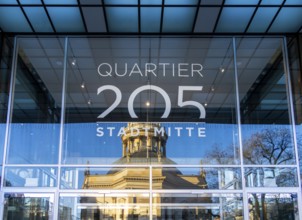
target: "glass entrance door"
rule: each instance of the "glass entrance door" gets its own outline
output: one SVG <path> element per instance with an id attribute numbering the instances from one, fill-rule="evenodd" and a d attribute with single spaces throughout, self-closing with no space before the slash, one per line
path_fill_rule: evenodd
<path id="1" fill-rule="evenodd" d="M 4 209 L 3 220 L 14 220 L 18 219 L 27 220 L 49 220 L 53 219 L 53 212 L 54 196 L 53 194 L 35 193 L 5 193 L 4 204 L 5 202 Z"/>

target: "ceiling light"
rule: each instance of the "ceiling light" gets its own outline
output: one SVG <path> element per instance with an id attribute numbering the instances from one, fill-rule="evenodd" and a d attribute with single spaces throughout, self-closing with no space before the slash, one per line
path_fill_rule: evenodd
<path id="1" fill-rule="evenodd" d="M 225 71 L 225 70 L 222 66 L 220 69 L 221 74 L 222 73 L 226 72 Z"/>
<path id="2" fill-rule="evenodd" d="M 86 83 L 82 82 L 81 87 L 83 90 L 85 88 L 85 84 Z"/>
<path id="3" fill-rule="evenodd" d="M 216 91 L 215 90 L 214 86 L 212 86 L 211 89 L 212 92 Z"/>
<path id="4" fill-rule="evenodd" d="M 74 67 L 76 64 L 76 59 L 73 59 L 71 63 Z"/>
<path id="5" fill-rule="evenodd" d="M 89 99 L 87 103 L 89 105 L 93 104 L 91 103 L 93 102 Z"/>
<path id="6" fill-rule="evenodd" d="M 147 108 L 148 107 L 150 106 L 150 102 L 148 100 L 146 103 Z"/>
<path id="7" fill-rule="evenodd" d="M 207 103 L 203 104 L 206 106 L 207 106 Z"/>

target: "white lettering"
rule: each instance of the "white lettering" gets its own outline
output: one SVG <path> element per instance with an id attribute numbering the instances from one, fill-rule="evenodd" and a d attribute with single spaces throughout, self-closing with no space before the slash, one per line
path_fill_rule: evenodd
<path id="1" fill-rule="evenodd" d="M 164 134 L 164 127 L 161 127 L 159 130 L 158 127 L 155 127 L 154 130 L 154 136 L 157 136 L 159 133 L 163 138 Z"/>
<path id="2" fill-rule="evenodd" d="M 181 77 L 189 77 L 189 75 L 182 75 L 188 72 L 188 69 L 186 68 L 182 68 L 182 66 L 188 66 L 188 64 L 186 63 L 179 63 L 178 66 L 178 76 Z"/>
<path id="3" fill-rule="evenodd" d="M 198 137 L 206 137 L 205 132 L 205 128 L 203 128 L 199 127 L 198 130 Z"/>
<path id="4" fill-rule="evenodd" d="M 147 78 L 148 74 L 149 73 L 153 73 L 154 76 L 157 77 L 156 73 L 154 72 L 157 68 L 156 64 L 152 63 L 146 63 L 145 66 L 145 75 Z M 151 66 L 153 66 L 153 69 L 151 69 Z"/>
<path id="5" fill-rule="evenodd" d="M 192 132 L 191 131 L 195 129 L 192 127 L 186 127 L 186 130 L 188 130 L 188 136 L 191 137 L 192 136 Z"/>
<path id="6" fill-rule="evenodd" d="M 137 63 L 135 63 L 129 75 L 129 78 L 133 73 L 137 73 L 141 75 L 142 77 L 143 75 Z"/>
<path id="7" fill-rule="evenodd" d="M 104 77 L 111 76 L 113 75 L 111 75 L 112 71 L 112 68 L 110 64 L 108 63 L 103 63 L 98 66 L 98 71 L 99 75 Z M 101 72 L 101 68 L 103 65 L 107 66 L 109 69 L 109 71 L 105 71 L 106 74 L 104 74 Z"/>
<path id="8" fill-rule="evenodd" d="M 194 77 L 196 76 L 203 77 L 202 71 L 204 69 L 202 64 L 196 63 L 157 63 L 159 64 L 153 63 L 145 63 L 144 66 L 139 66 L 138 63 L 135 63 L 131 66 L 126 63 L 123 64 L 115 63 L 111 65 L 110 63 L 101 63 L 97 69 L 99 75 L 103 77 L 110 77 L 115 76 L 122 77 L 127 76 L 131 77 L 132 75 L 137 74 L 142 77 L 149 77 L 149 73 L 156 77 L 160 76 L 166 77 L 168 74 L 173 77 Z M 145 69 L 143 75 L 142 69 Z M 128 73 L 129 68 L 132 70 Z"/>
<path id="9" fill-rule="evenodd" d="M 127 73 L 128 65 L 129 64 L 125 63 L 125 67 L 124 68 L 125 72 L 123 74 L 119 74 L 117 70 L 118 68 L 117 63 L 115 63 L 115 73 L 117 76 L 122 77 L 126 75 Z"/>
<path id="10" fill-rule="evenodd" d="M 109 136 L 112 137 L 112 131 L 116 128 L 114 127 L 107 127 L 107 128 L 109 131 Z"/>
<path id="11" fill-rule="evenodd" d="M 117 135 L 118 136 L 126 135 L 126 133 L 124 127 L 121 127 Z"/>
<path id="12" fill-rule="evenodd" d="M 130 135 L 133 137 L 135 137 L 139 135 L 139 130 L 140 129 L 136 128 L 131 127 L 130 130 Z M 134 129 L 136 132 L 137 133 L 134 133 Z"/>
<path id="13" fill-rule="evenodd" d="M 150 127 L 146 127 L 144 128 L 145 132 L 145 136 L 147 137 L 148 136 L 148 132 L 150 129 Z"/>
<path id="14" fill-rule="evenodd" d="M 104 127 L 97 127 L 97 134 L 95 134 L 99 137 L 102 137 L 104 135 L 103 128 Z"/>
<path id="15" fill-rule="evenodd" d="M 175 127 L 175 130 L 177 130 L 177 136 L 180 137 L 180 130 L 184 129 L 181 127 Z"/>
<path id="16" fill-rule="evenodd" d="M 194 77 L 194 73 L 197 72 L 202 78 L 203 76 L 204 75 L 200 72 L 203 70 L 203 66 L 202 65 L 197 63 L 193 63 L 192 65 L 191 63 L 192 71 L 191 69 L 192 77 Z M 196 66 L 200 68 L 197 69 L 193 68 Z"/>

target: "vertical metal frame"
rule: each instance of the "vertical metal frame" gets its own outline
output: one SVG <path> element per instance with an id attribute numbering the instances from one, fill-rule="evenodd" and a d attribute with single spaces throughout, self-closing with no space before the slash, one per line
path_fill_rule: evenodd
<path id="1" fill-rule="evenodd" d="M 153 216 L 153 190 L 152 192 L 153 186 L 153 172 L 152 168 L 153 168 L 151 164 L 149 167 L 149 210 L 150 208 L 149 215 L 149 220 L 152 220 Z"/>
<path id="2" fill-rule="evenodd" d="M 294 104 L 292 92 L 293 92 L 292 88 L 289 64 L 288 50 L 287 45 L 287 38 L 284 36 L 282 40 L 282 50 L 283 58 L 284 72 L 286 80 L 286 87 L 288 99 L 288 105 L 290 116 L 289 115 L 290 118 L 292 133 L 294 141 L 294 148 L 296 163 L 296 167 L 298 174 L 298 191 L 297 195 L 298 199 L 298 207 L 302 207 L 302 200 L 301 195 L 302 197 L 301 188 L 301 182 L 300 173 L 299 160 L 298 147 L 296 131 L 296 127 L 294 109 Z M 299 219 L 302 219 L 302 209 L 298 209 Z"/>
<path id="3" fill-rule="evenodd" d="M 240 107 L 239 88 L 238 74 L 237 67 L 237 56 L 236 43 L 236 39 L 234 36 L 232 39 L 233 50 L 234 70 L 235 89 L 236 103 L 237 127 L 238 125 L 238 135 L 239 147 L 240 161 L 241 177 L 243 196 L 243 213 L 244 219 L 248 219 L 249 218 L 248 211 L 248 205 L 245 181 L 243 163 L 243 152 L 242 139 L 241 120 Z"/>
<path id="4" fill-rule="evenodd" d="M 68 37 L 65 37 L 64 46 L 63 76 L 62 89 L 61 112 L 60 129 L 59 145 L 58 158 L 58 166 L 57 185 L 55 195 L 54 204 L 55 202 L 54 211 L 54 219 L 57 219 L 59 215 L 59 200 L 61 176 L 62 152 L 63 147 L 64 143 L 64 132 L 65 112 L 66 95 L 67 81 L 67 77 L 68 57 Z"/>
<path id="5" fill-rule="evenodd" d="M 4 179 L 5 167 L 7 156 L 7 151 L 9 143 L 10 129 L 10 124 L 12 117 L 12 109 L 14 97 L 15 85 L 17 65 L 18 52 L 19 46 L 18 37 L 16 36 L 14 37 L 13 52 L 12 65 L 11 69 L 10 84 L 7 113 L 6 126 L 5 132 L 3 155 L 3 164 L 1 174 L 1 185 L 0 187 L 2 188 L 0 198 L 0 218 L 2 219 L 3 215 L 4 201 L 4 194 L 3 190 L 4 184 Z"/>

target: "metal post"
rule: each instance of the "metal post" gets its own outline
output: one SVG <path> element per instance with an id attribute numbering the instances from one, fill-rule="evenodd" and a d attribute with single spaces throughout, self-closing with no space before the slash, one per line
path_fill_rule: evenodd
<path id="1" fill-rule="evenodd" d="M 236 40 L 234 36 L 233 38 L 233 47 L 234 67 L 235 83 L 236 103 L 237 122 L 238 128 L 238 138 L 239 144 L 240 160 L 241 172 L 241 176 L 243 195 L 243 209 L 244 219 L 248 220 L 249 219 L 248 210 L 248 204 L 247 195 L 245 187 L 244 169 L 243 166 L 243 151 L 242 140 L 241 121 L 240 108 L 239 89 L 238 75 L 237 68 L 237 57 L 236 44 Z"/>
<path id="2" fill-rule="evenodd" d="M 293 137 L 295 154 L 296 164 L 298 175 L 298 186 L 299 184 L 298 191 L 298 207 L 302 207 L 301 190 L 301 184 L 300 171 L 299 162 L 298 147 L 296 133 L 296 129 L 294 111 L 294 107 L 293 105 L 294 103 L 292 95 L 292 91 L 290 73 L 289 63 L 287 45 L 287 41 L 286 37 L 283 37 L 282 49 L 283 55 L 283 61 L 285 74 L 286 80 L 286 86 L 288 99 L 290 115 L 290 120 L 292 128 L 292 133 Z M 302 210 L 298 210 L 299 212 L 299 219 L 302 219 Z"/>
<path id="3" fill-rule="evenodd" d="M 61 180 L 61 169 L 62 151 L 64 143 L 64 131 L 65 113 L 66 93 L 67 74 L 68 58 L 68 37 L 65 38 L 64 51 L 64 57 L 63 76 L 62 95 L 61 113 L 60 128 L 59 148 L 58 163 L 58 177 L 56 190 L 55 197 L 55 201 L 54 214 L 55 218 L 53 219 L 57 219 L 59 214 L 59 192 Z"/>
<path id="4" fill-rule="evenodd" d="M 19 45 L 18 39 L 16 36 L 14 39 L 14 44 L 13 55 L 11 73 L 10 84 L 10 88 L 8 102 L 8 107 L 6 123 L 6 128 L 4 141 L 3 158 L 3 165 L 1 175 L 1 187 L 4 187 L 4 177 L 5 171 L 4 173 L 7 156 L 10 136 L 10 124 L 12 117 L 12 110 L 14 98 L 15 83 L 17 68 L 18 49 Z M 4 194 L 2 189 L 1 191 L 0 204 L 1 204 L 0 211 L 0 218 L 4 217 L 3 216 L 3 212 L 4 204 L 3 198 Z"/>

